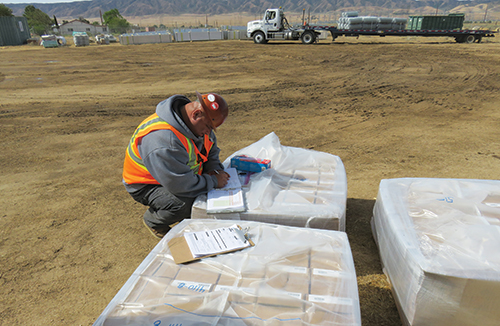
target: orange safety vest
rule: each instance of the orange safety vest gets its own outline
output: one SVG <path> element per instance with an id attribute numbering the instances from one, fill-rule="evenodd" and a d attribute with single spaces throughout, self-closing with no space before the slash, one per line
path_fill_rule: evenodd
<path id="1" fill-rule="evenodd" d="M 160 130 L 171 130 L 183 144 L 188 154 L 189 158 L 187 164 L 194 173 L 202 175 L 203 165 L 208 159 L 208 154 L 213 144 L 209 139 L 208 135 L 204 135 L 204 147 L 206 151 L 206 156 L 201 153 L 192 139 L 188 138 L 161 118 L 155 113 L 146 119 L 138 126 L 130 140 L 129 144 L 127 148 L 124 162 L 123 175 L 124 181 L 128 184 L 160 184 L 153 177 L 147 169 L 139 153 L 138 144 L 143 137 L 153 131 Z"/>

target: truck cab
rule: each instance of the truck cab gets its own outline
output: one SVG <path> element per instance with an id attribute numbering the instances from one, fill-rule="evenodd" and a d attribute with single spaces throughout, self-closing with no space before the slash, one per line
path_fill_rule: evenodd
<path id="1" fill-rule="evenodd" d="M 267 9 L 262 20 L 251 21 L 247 23 L 247 36 L 253 39 L 256 44 L 264 44 L 271 40 L 301 40 L 305 44 L 311 44 L 315 42 L 319 33 L 312 29 L 304 25 L 299 27 L 294 27 L 289 24 L 285 16 L 282 7 L 275 9 Z"/>
<path id="2" fill-rule="evenodd" d="M 270 33 L 283 31 L 283 10 L 280 8 L 276 9 L 267 9 L 262 20 L 251 21 L 247 23 L 247 35 L 249 38 L 253 38 L 255 43 L 266 43 L 268 39 L 268 34 Z"/>
<path id="3" fill-rule="evenodd" d="M 271 31 L 280 31 L 282 30 L 281 17 L 283 17 L 282 13 L 280 13 L 280 9 L 267 9 L 264 18 L 264 24 L 265 28 L 268 32 Z"/>

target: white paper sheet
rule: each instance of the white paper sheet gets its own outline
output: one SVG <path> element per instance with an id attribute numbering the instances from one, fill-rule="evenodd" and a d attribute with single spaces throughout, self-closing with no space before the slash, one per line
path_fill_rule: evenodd
<path id="1" fill-rule="evenodd" d="M 213 213 L 236 212 L 241 212 L 245 211 L 245 207 L 243 197 L 243 192 L 241 188 L 237 189 L 230 189 L 226 190 L 222 189 L 218 189 L 210 191 L 207 195 L 207 213 Z"/>
<path id="2" fill-rule="evenodd" d="M 230 174 L 230 178 L 226 187 L 213 189 L 207 193 L 207 213 L 242 212 L 246 210 L 243 198 L 243 193 L 237 170 L 234 168 L 228 168 L 224 171 Z"/>
<path id="3" fill-rule="evenodd" d="M 240 179 L 239 179 L 237 170 L 234 168 L 228 168 L 223 171 L 227 172 L 230 176 L 227 185 L 222 188 L 218 188 L 221 189 L 225 190 L 232 189 L 237 189 L 241 188 L 241 184 Z"/>
<path id="4" fill-rule="evenodd" d="M 230 227 L 225 227 L 207 231 L 184 233 L 185 238 L 194 257 L 200 257 L 243 248 L 251 246 L 249 242 L 245 237 L 243 231 L 239 229 L 237 225 L 234 225 Z"/>

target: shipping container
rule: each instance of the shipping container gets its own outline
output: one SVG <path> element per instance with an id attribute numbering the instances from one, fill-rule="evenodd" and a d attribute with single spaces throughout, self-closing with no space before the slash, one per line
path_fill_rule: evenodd
<path id="1" fill-rule="evenodd" d="M 10 17 L 2 16 L 0 19 L 0 46 L 16 45 L 20 45 L 25 44 L 30 37 L 29 27 L 27 21 L 26 17 Z"/>
<path id="2" fill-rule="evenodd" d="M 465 14 L 450 14 L 446 16 L 410 16 L 407 27 L 408 30 L 449 30 L 462 29 L 464 20 Z"/>

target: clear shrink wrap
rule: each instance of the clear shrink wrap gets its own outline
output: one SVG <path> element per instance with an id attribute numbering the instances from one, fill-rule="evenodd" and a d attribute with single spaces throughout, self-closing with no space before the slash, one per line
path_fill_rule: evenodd
<path id="1" fill-rule="evenodd" d="M 373 213 L 372 228 L 379 249 L 384 271 L 389 278 L 399 311 L 405 325 L 420 326 L 470 326 L 474 325 L 489 326 L 498 325 L 500 320 L 500 230 L 500 181 L 488 180 L 402 178 L 382 180 Z"/>
<path id="2" fill-rule="evenodd" d="M 229 167 L 232 156 L 245 155 L 252 157 L 271 160 L 271 168 L 259 173 L 252 174 L 247 185 L 242 188 L 246 207 L 246 212 L 236 213 L 226 213 L 206 214 L 206 195 L 200 196 L 194 201 L 191 218 L 196 219 L 220 219 L 249 220 L 293 226 L 327 229 L 345 231 L 345 222 L 347 191 L 347 178 L 343 163 L 339 157 L 331 154 L 312 150 L 293 147 L 282 146 L 276 134 L 271 133 L 255 143 L 234 153 L 223 162 L 224 166 Z"/>
<path id="3" fill-rule="evenodd" d="M 254 243 L 253 247 L 184 264 L 175 264 L 168 243 L 173 238 L 188 232 L 206 231 L 234 225 L 234 221 L 202 220 L 184 220 L 170 231 L 157 245 L 139 266 L 97 319 L 93 326 L 164 325 L 198 326 L 203 325 L 302 325 L 361 326 L 361 321 L 358 292 L 354 264 L 347 236 L 344 232 L 290 227 L 242 220 L 238 223 Z"/>

